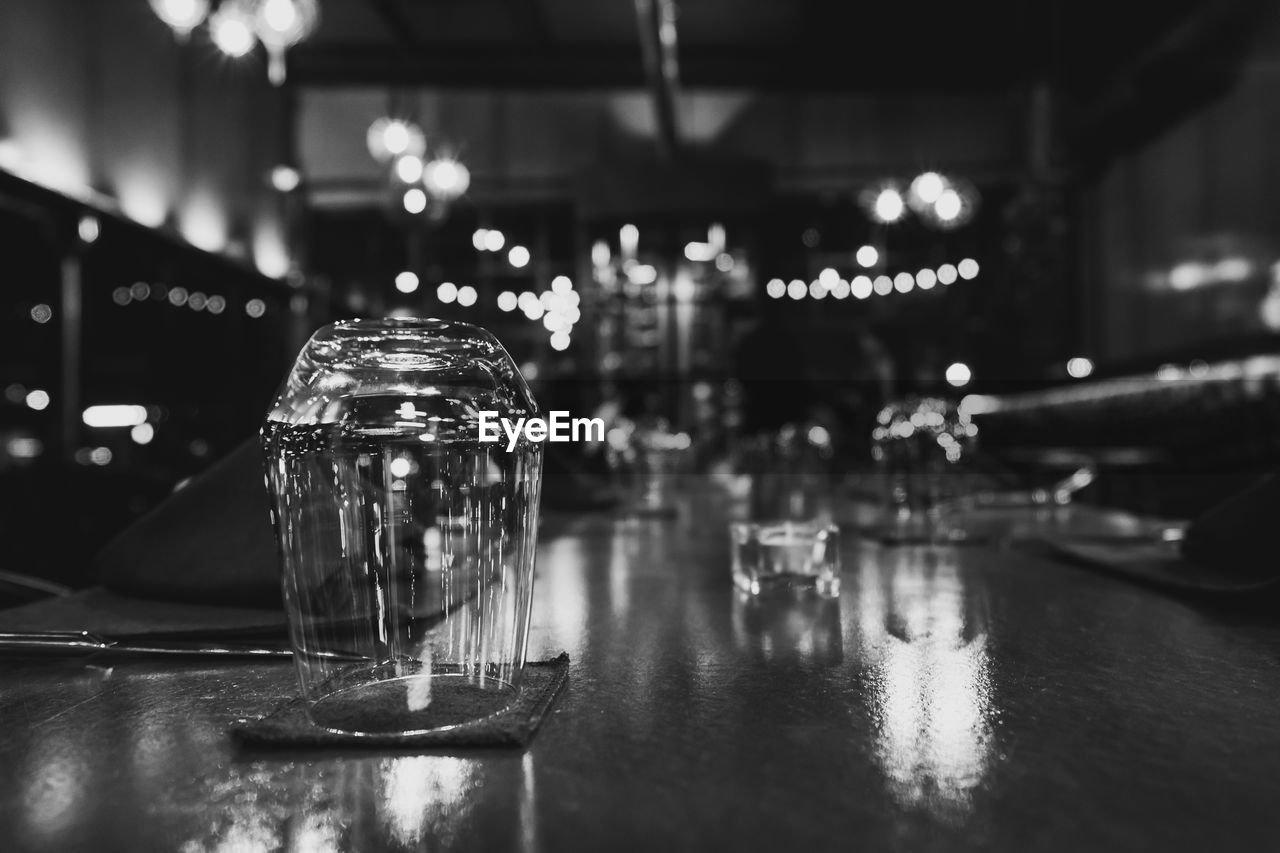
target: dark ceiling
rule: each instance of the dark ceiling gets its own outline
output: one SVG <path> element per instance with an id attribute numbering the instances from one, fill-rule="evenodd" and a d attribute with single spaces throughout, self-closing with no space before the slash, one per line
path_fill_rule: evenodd
<path id="1" fill-rule="evenodd" d="M 861 91 L 987 91 L 1009 89 L 1045 78 L 1084 98 L 1104 92 L 1109 82 L 1168 52 L 1225 50 L 1224 26 L 1238 32 L 1257 0 L 1110 0 L 987 0 L 981 3 L 826 0 L 680 0 L 676 3 L 680 86 Z M 291 73 L 299 83 L 315 85 L 361 84 L 509 88 L 591 88 L 644 86 L 635 4 L 629 0 L 322 0 L 323 19 L 319 32 L 293 52 Z"/>

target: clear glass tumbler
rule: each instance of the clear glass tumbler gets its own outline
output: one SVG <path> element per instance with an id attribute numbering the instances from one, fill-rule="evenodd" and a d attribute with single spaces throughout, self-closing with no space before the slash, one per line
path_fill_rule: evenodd
<path id="1" fill-rule="evenodd" d="M 905 542 L 943 542 L 961 536 L 961 531 L 954 529 L 949 514 L 957 499 L 971 490 L 964 457 L 972 454 L 977 431 L 969 416 L 948 399 L 913 397 L 888 404 L 879 414 L 872 435 L 872 456 L 882 473 L 885 488 L 884 525 L 882 532 L 887 538 Z"/>
<path id="2" fill-rule="evenodd" d="M 526 654 L 541 480 L 542 445 L 524 438 L 508 453 L 507 441 L 480 443 L 478 413 L 489 412 L 512 421 L 537 415 L 536 403 L 507 352 L 489 332 L 474 326 L 431 319 L 348 320 L 320 328 L 302 350 L 268 414 L 261 434 L 283 573 L 284 595 L 298 675 L 312 720 L 322 728 L 355 733 L 395 733 L 439 729 L 490 716 L 509 705 L 518 688 Z"/>
<path id="3" fill-rule="evenodd" d="M 735 585 L 746 594 L 757 595 L 772 590 L 814 590 L 822 596 L 838 597 L 840 586 L 839 529 L 834 525 L 818 521 L 799 521 L 780 520 L 767 522 L 729 522 L 732 552 L 732 572 Z"/>

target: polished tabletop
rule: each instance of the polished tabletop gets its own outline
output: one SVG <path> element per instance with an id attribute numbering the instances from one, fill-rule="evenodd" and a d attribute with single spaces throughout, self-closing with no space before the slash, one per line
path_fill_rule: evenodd
<path id="1" fill-rule="evenodd" d="M 810 849 L 993 850 L 1277 849 L 1280 833 L 1280 622 L 1259 613 L 1240 615 L 995 545 L 885 547 L 846 541 L 841 597 L 744 598 L 730 584 L 724 505 L 706 495 L 684 494 L 673 519 L 594 515 L 574 520 L 541 545 L 530 656 L 572 655 L 570 683 L 528 750 L 421 754 L 240 751 L 225 734 L 230 722 L 264 713 L 297 689 L 290 664 L 4 662 L 0 669 L 0 850 L 306 850 L 793 850 Z"/>

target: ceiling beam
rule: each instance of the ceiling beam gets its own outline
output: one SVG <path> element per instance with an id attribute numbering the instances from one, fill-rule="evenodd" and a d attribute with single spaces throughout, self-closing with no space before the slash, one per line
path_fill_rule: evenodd
<path id="1" fill-rule="evenodd" d="M 1138 146 L 1182 118 L 1199 110 L 1230 89 L 1247 54 L 1248 46 L 1267 7 L 1265 0 L 1226 0 L 1203 7 L 1184 19 L 1113 75 L 1108 85 L 1095 99 L 1075 106 L 1072 133 L 1073 152 L 1086 169 L 1099 168 L 1115 153 Z"/>
<path id="2" fill-rule="evenodd" d="M 419 51 L 424 49 L 424 45 L 417 33 L 413 23 L 394 0 L 373 0 L 373 6 L 389 34 L 404 48 L 411 51 Z"/>
<path id="3" fill-rule="evenodd" d="M 545 12 L 539 0 L 506 0 L 507 6 L 518 28 L 524 32 L 533 43 L 544 46 L 552 43 L 552 36 Z"/>
<path id="4" fill-rule="evenodd" d="M 645 76 L 654 111 L 659 153 L 663 159 L 671 159 L 678 145 L 678 134 L 675 101 L 679 72 L 675 52 L 676 33 L 675 28 L 675 12 L 673 0 L 635 0 L 639 36 Z"/>
<path id="5" fill-rule="evenodd" d="M 303 45 L 288 51 L 290 82 L 319 87 L 356 85 L 527 90 L 549 89 L 602 90 L 645 88 L 650 82 L 641 63 L 636 62 L 633 44 L 588 47 L 503 45 L 486 49 L 474 46 L 429 45 L 418 51 L 363 45 Z M 1008 68 L 999 61 L 958 63 L 944 74 L 931 67 L 905 64 L 888 73 L 875 62 L 825 50 L 799 56 L 793 49 L 766 47 L 713 48 L 681 46 L 678 77 L 683 88 L 717 88 L 785 91 L 944 94 L 1004 92 L 1009 88 Z"/>

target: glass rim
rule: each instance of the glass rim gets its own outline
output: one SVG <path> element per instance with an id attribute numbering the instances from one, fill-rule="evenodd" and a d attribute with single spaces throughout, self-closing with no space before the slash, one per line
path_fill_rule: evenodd
<path id="1" fill-rule="evenodd" d="M 822 531 L 839 533 L 839 525 L 818 519 L 788 519 L 780 518 L 775 519 L 751 520 L 747 521 L 739 520 L 729 522 L 729 529 L 735 532 L 757 532 L 761 530 L 783 527 L 800 532 L 817 534 Z"/>

